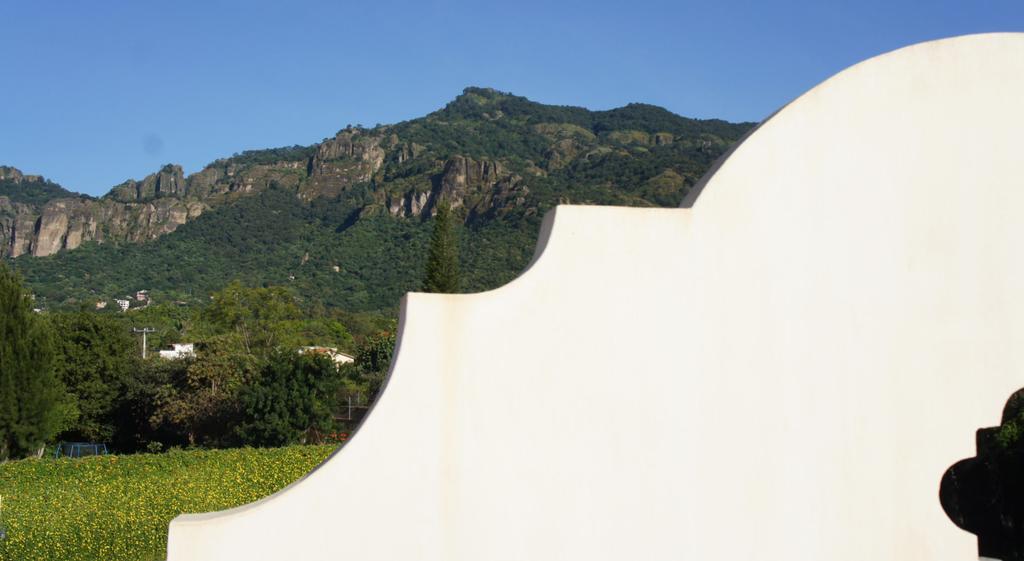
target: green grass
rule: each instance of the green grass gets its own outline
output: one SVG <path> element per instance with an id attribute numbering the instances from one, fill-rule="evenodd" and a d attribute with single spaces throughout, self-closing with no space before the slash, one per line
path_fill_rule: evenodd
<path id="1" fill-rule="evenodd" d="M 26 460 L 0 464 L 0 494 L 3 498 L 0 524 L 6 526 L 7 536 L 0 544 L 0 559 L 5 561 L 58 560 L 151 561 L 165 558 L 168 522 L 180 513 L 221 510 L 251 502 L 274 492 L 309 472 L 333 451 L 334 446 L 294 446 L 274 449 L 243 449 L 200 451 L 174 451 L 163 454 L 115 455 L 71 460 Z"/>

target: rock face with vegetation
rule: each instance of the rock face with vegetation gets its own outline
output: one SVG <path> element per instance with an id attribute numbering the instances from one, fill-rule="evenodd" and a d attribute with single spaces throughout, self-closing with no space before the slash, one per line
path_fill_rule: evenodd
<path id="1" fill-rule="evenodd" d="M 181 172 L 180 166 L 168 166 L 156 174 L 150 175 L 141 182 L 130 181 L 115 188 L 105 197 L 98 199 L 69 192 L 39 176 L 24 175 L 14 168 L 0 175 L 0 257 L 17 257 L 21 255 L 46 256 L 65 250 L 77 249 L 83 242 L 143 242 L 173 231 L 182 224 L 200 215 L 208 206 L 203 200 L 180 198 Z M 180 183 L 175 184 L 175 170 Z"/>
<path id="2" fill-rule="evenodd" d="M 235 277 L 253 284 L 294 284 L 300 293 L 317 294 L 324 304 L 360 309 L 393 307 L 401 293 L 418 287 L 431 218 L 442 201 L 463 221 L 464 290 L 488 288 L 509 280 L 528 260 L 542 213 L 558 203 L 675 206 L 714 161 L 752 125 L 683 118 L 659 107 L 636 104 L 606 111 L 546 105 L 490 89 L 469 88 L 444 108 L 419 119 L 369 129 L 352 125 L 318 144 L 244 152 L 212 163 L 187 177 L 180 166 L 168 165 L 141 181 L 125 181 L 99 199 L 75 195 L 46 180 L 6 170 L 0 176 L 0 256 L 52 256 L 46 259 L 16 259 L 16 265 L 33 289 L 55 302 L 70 303 L 141 288 L 194 297 L 216 290 Z M 58 279 L 74 275 L 88 280 L 76 286 Z"/>

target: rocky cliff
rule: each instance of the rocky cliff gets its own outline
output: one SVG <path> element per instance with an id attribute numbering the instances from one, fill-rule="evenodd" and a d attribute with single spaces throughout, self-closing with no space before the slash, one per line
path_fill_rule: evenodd
<path id="1" fill-rule="evenodd" d="M 525 205 L 529 189 L 520 175 L 508 171 L 500 161 L 483 159 L 479 160 L 458 155 L 445 160 L 440 173 L 430 176 L 430 180 L 397 195 L 388 194 L 385 200 L 388 212 L 393 216 L 406 217 L 421 217 L 427 214 L 432 215 L 437 203 L 441 201 L 456 209 L 465 208 L 467 221 Z"/>
<path id="2" fill-rule="evenodd" d="M 262 191 L 272 185 L 292 189 L 304 200 L 338 195 L 353 185 L 385 180 L 377 176 L 386 159 L 401 164 L 418 156 L 424 148 L 414 143 L 402 143 L 396 136 L 352 129 L 344 131 L 318 145 L 313 155 L 306 160 L 267 163 L 247 163 L 244 157 L 217 161 L 187 178 L 179 165 L 168 165 L 141 180 L 127 180 L 98 200 L 69 193 L 36 205 L 13 202 L 0 188 L 0 257 L 43 256 L 79 247 L 83 242 L 142 242 L 170 232 L 207 210 L 246 194 Z M 437 200 L 442 199 L 456 208 L 466 207 L 474 218 L 506 206 L 523 205 L 528 191 L 520 176 L 507 170 L 499 161 L 458 156 L 429 162 L 429 170 L 405 190 L 383 189 L 378 196 L 379 204 L 395 217 L 416 217 L 432 213 Z M 39 176 L 26 176 L 13 167 L 2 167 L 3 178 L 29 189 L 44 180 Z"/>
<path id="3" fill-rule="evenodd" d="M 0 190 L 0 257 L 17 257 L 21 255 L 46 256 L 64 249 L 74 249 L 88 241 L 115 241 L 138 242 L 149 240 L 170 232 L 179 226 L 201 214 L 206 207 L 200 200 L 161 199 L 137 203 L 124 203 L 109 199 L 95 199 L 79 196 L 55 198 L 38 205 L 14 202 Z"/>
<path id="4" fill-rule="evenodd" d="M 373 176 L 383 165 L 388 149 L 393 149 L 398 139 L 374 131 L 367 133 L 357 129 L 347 129 L 339 132 L 336 136 L 321 143 L 307 166 L 309 180 L 303 185 L 302 196 L 307 199 L 314 197 L 336 195 L 348 187 L 356 183 L 370 181 Z"/>
<path id="5" fill-rule="evenodd" d="M 38 175 L 26 175 L 16 168 L 8 166 L 0 166 L 0 182 L 9 182 L 13 184 L 21 184 L 27 182 L 42 182 L 43 178 Z"/>
<path id="6" fill-rule="evenodd" d="M 108 193 L 107 198 L 121 202 L 132 202 L 149 200 L 160 197 L 182 197 L 186 195 L 186 181 L 181 166 L 175 165 L 166 165 L 159 171 L 146 177 L 141 181 L 129 180 L 115 187 Z"/>
<path id="7" fill-rule="evenodd" d="M 141 180 L 129 180 L 115 187 L 104 197 L 97 199 L 63 191 L 47 196 L 41 192 L 47 185 L 55 186 L 39 176 L 26 175 L 11 166 L 0 167 L 0 257 L 17 257 L 21 255 L 46 256 L 62 250 L 73 250 L 85 242 L 141 242 L 154 239 L 197 217 L 208 209 L 230 201 L 234 197 L 262 190 L 273 184 L 295 188 L 306 175 L 307 161 L 283 162 L 271 164 L 242 165 L 228 161 L 219 161 L 186 178 L 180 165 L 168 165 Z M 20 201 L 26 194 L 35 196 L 31 202 Z"/>

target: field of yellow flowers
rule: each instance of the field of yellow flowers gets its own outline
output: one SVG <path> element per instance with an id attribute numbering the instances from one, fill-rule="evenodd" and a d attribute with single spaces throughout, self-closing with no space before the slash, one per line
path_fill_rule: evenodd
<path id="1" fill-rule="evenodd" d="M 250 502 L 272 493 L 302 476 L 325 459 L 333 450 L 334 446 L 293 446 L 274 449 L 245 449 L 198 451 L 173 451 L 163 454 L 115 455 L 76 459 L 25 460 L 0 464 L 1 525 L 6 528 L 6 537 L 0 541 L 0 561 L 97 561 L 151 561 L 165 559 L 168 522 L 180 513 L 220 510 Z"/>

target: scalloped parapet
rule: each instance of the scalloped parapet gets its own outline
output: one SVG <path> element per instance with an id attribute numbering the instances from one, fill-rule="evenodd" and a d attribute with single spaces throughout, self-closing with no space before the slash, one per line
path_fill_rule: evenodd
<path id="1" fill-rule="evenodd" d="M 711 173 L 690 208 L 663 210 L 561 206 L 547 217 L 535 261 L 523 276 L 493 292 L 457 296 L 410 294 L 403 304 L 398 350 L 384 394 L 351 442 L 307 477 L 265 500 L 226 512 L 178 517 L 170 525 L 169 561 L 301 560 L 420 561 L 588 560 L 734 560 L 963 561 L 977 557 L 974 539 L 947 519 L 938 500 L 939 481 L 949 465 L 972 454 L 974 429 L 997 423 L 1001 400 L 1024 383 L 1024 172 L 1020 151 L 1024 114 L 1024 34 L 970 36 L 916 45 L 855 65 L 797 99 L 760 126 Z"/>

